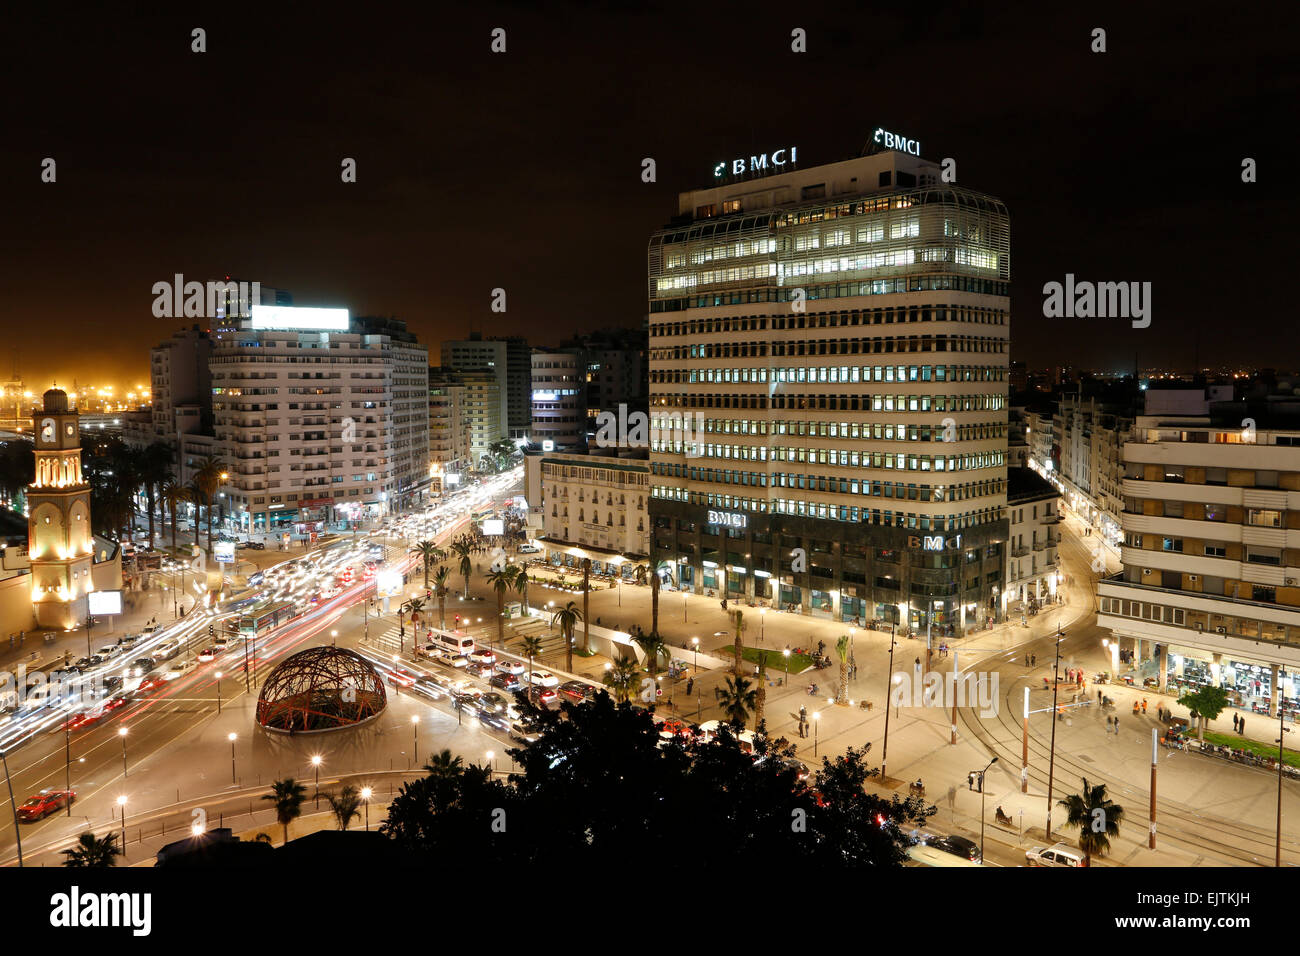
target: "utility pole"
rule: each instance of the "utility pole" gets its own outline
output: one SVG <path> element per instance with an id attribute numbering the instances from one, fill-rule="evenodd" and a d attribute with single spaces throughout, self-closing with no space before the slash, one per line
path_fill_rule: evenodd
<path id="1" fill-rule="evenodd" d="M 1156 849 L 1156 807 L 1158 752 L 1159 733 L 1156 728 L 1152 728 L 1152 753 L 1149 816 L 1150 820 L 1149 827 L 1149 849 Z"/>
<path id="2" fill-rule="evenodd" d="M 1278 761 L 1278 792 L 1275 860 L 1275 867 L 1281 868 L 1282 797 L 1284 742 L 1285 733 L 1290 732 L 1290 728 L 1286 728 L 1284 724 L 1284 709 L 1279 701 L 1278 705 L 1279 723 L 1279 737 L 1277 742 L 1279 746 Z"/>
<path id="3" fill-rule="evenodd" d="M 1053 671 L 1053 694 L 1051 746 L 1049 761 L 1049 784 L 1047 794 L 1046 823 L 1046 838 L 1049 843 L 1052 835 L 1051 821 L 1054 778 L 1054 764 L 1059 684 L 1058 676 L 1059 672 L 1060 645 L 1065 636 L 1058 621 L 1058 628 L 1055 644 L 1056 650 Z"/>
<path id="4" fill-rule="evenodd" d="M 1027 793 L 1028 785 L 1029 724 L 1029 716 L 1030 712 L 1029 705 L 1030 689 L 1027 684 L 1024 689 L 1024 698 L 1022 740 L 1021 793 Z"/>
<path id="5" fill-rule="evenodd" d="M 880 775 L 883 783 L 886 776 L 886 765 L 889 725 L 889 699 L 893 670 L 893 657 L 896 644 L 895 637 L 895 625 L 891 621 L 891 639 L 889 663 L 886 680 L 885 713 L 886 719 L 885 723 Z"/>

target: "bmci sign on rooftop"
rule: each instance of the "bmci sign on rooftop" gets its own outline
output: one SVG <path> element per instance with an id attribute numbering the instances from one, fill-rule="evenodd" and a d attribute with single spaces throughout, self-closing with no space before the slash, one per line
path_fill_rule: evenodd
<path id="1" fill-rule="evenodd" d="M 740 176 L 744 174 L 776 169 L 797 163 L 797 146 L 774 150 L 770 155 L 766 153 L 733 159 L 729 162 L 724 161 L 715 165 L 714 178 L 724 178 L 730 176 Z"/>

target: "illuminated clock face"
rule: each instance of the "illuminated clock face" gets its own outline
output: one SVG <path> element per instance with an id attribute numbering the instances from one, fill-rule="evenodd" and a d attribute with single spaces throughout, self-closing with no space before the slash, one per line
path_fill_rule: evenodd
<path id="1" fill-rule="evenodd" d="M 54 443 L 56 432 L 56 426 L 53 418 L 46 418 L 41 421 L 40 428 L 40 440 L 44 443 Z"/>
<path id="2" fill-rule="evenodd" d="M 65 436 L 71 437 L 74 435 L 75 431 L 74 425 L 70 423 L 65 424 Z"/>

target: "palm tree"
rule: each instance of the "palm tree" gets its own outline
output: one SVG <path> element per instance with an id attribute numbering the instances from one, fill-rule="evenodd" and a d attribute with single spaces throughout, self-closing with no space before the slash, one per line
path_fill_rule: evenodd
<path id="1" fill-rule="evenodd" d="M 359 788 L 352 784 L 348 784 L 341 788 L 338 794 L 326 796 L 332 811 L 335 816 L 341 830 L 346 831 L 350 821 L 360 815 L 361 796 Z"/>
<path id="2" fill-rule="evenodd" d="M 714 688 L 715 697 L 729 722 L 738 730 L 743 729 L 750 711 L 755 709 L 757 704 L 757 691 L 748 679 L 739 675 L 725 678 L 725 686 Z"/>
<path id="3" fill-rule="evenodd" d="M 463 575 L 465 584 L 464 597 L 469 598 L 469 578 L 474 566 L 471 557 L 471 546 L 467 541 L 459 540 L 452 547 L 453 552 L 459 557 L 459 572 Z"/>
<path id="4" fill-rule="evenodd" d="M 434 582 L 439 605 L 440 624 L 440 628 L 445 629 L 445 601 L 448 591 L 446 584 L 449 575 L 449 571 L 445 565 L 440 565 L 434 575 Z"/>
<path id="5" fill-rule="evenodd" d="M 765 726 L 766 678 L 766 654 L 762 653 L 759 658 L 755 704 L 755 728 L 757 732 L 765 732 Z"/>
<path id="6" fill-rule="evenodd" d="M 527 656 L 529 663 L 529 687 L 532 688 L 533 662 L 535 657 L 540 655 L 542 650 L 542 643 L 540 638 L 534 635 L 529 635 L 522 639 L 520 645 L 521 652 Z"/>
<path id="7" fill-rule="evenodd" d="M 743 654 L 742 635 L 747 626 L 744 621 L 743 611 L 738 609 L 733 612 L 733 622 L 735 630 L 734 651 L 734 672 L 738 676 L 743 675 L 742 664 Z"/>
<path id="8" fill-rule="evenodd" d="M 1058 801 L 1058 805 L 1066 809 L 1067 815 L 1066 825 L 1080 828 L 1079 846 L 1088 864 L 1092 856 L 1103 856 L 1110 848 L 1110 838 L 1118 836 L 1120 823 L 1124 814 L 1123 808 L 1115 804 L 1108 798 L 1105 784 L 1090 786 L 1087 778 L 1082 778 L 1082 792 Z"/>
<path id="9" fill-rule="evenodd" d="M 581 566 L 582 570 L 583 610 L 584 640 L 583 651 L 584 655 L 590 654 L 589 621 L 589 595 L 591 562 L 589 558 L 583 558 Z"/>
<path id="10" fill-rule="evenodd" d="M 97 838 L 93 833 L 88 831 L 80 836 L 76 845 L 61 852 L 66 857 L 63 866 L 73 868 L 104 868 L 116 865 L 116 858 L 124 852 L 118 845 L 118 832 L 110 831 L 104 838 Z"/>
<path id="11" fill-rule="evenodd" d="M 651 679 L 657 684 L 657 672 L 659 657 L 666 649 L 666 644 L 655 631 L 631 638 L 646 654 L 648 668 Z"/>
<path id="12" fill-rule="evenodd" d="M 650 575 L 651 596 L 652 606 L 652 622 L 651 633 L 658 633 L 657 628 L 658 620 L 659 596 L 661 581 L 657 568 Z"/>
<path id="13" fill-rule="evenodd" d="M 498 628 L 498 641 L 504 645 L 504 594 L 514 586 L 515 577 L 519 570 L 516 566 L 508 564 L 501 568 L 492 568 L 487 575 L 487 581 L 490 587 L 496 592 L 498 608 L 497 622 Z"/>
<path id="14" fill-rule="evenodd" d="M 436 778 L 452 780 L 460 777 L 464 771 L 461 756 L 454 756 L 449 749 L 444 749 L 432 757 L 423 769 L 430 771 L 430 775 Z"/>
<path id="15" fill-rule="evenodd" d="M 839 669 L 839 686 L 836 693 L 835 701 L 838 705 L 848 703 L 848 691 L 847 687 L 848 673 L 848 660 L 850 640 L 849 635 L 842 635 L 837 641 L 835 647 L 840 662 Z"/>
<path id="16" fill-rule="evenodd" d="M 190 499 L 189 490 L 184 486 L 174 481 L 165 481 L 160 490 L 160 496 L 169 513 L 172 549 L 176 549 L 178 506 Z"/>
<path id="17" fill-rule="evenodd" d="M 150 548 L 155 545 L 155 528 L 154 509 L 160 487 L 170 481 L 173 457 L 172 448 L 161 442 L 153 442 L 141 451 L 138 458 L 138 478 L 144 487 L 147 502 Z"/>
<path id="18" fill-rule="evenodd" d="M 524 608 L 524 614 L 528 615 L 528 587 L 530 579 L 525 567 L 519 567 L 515 576 L 515 589 L 520 594 Z"/>
<path id="19" fill-rule="evenodd" d="M 272 794 L 263 795 L 262 799 L 273 803 L 277 821 L 282 825 L 284 832 L 284 843 L 288 842 L 288 825 L 301 815 L 301 807 L 306 798 L 307 787 L 290 776 L 289 778 L 272 782 Z"/>
<path id="20" fill-rule="evenodd" d="M 417 554 L 422 558 L 424 577 L 424 584 L 426 591 L 429 590 L 429 576 L 431 565 L 437 561 L 440 550 L 433 541 L 425 540 L 420 542 L 413 548 L 411 553 Z"/>
<path id="21" fill-rule="evenodd" d="M 551 626 L 555 627 L 558 623 L 560 629 L 565 638 L 566 654 L 566 670 L 572 674 L 573 632 L 577 622 L 585 617 L 573 601 L 569 601 L 564 607 L 554 612 L 551 621 Z"/>
<path id="22" fill-rule="evenodd" d="M 639 564 L 634 567 L 633 572 L 634 581 L 638 585 L 644 585 L 646 582 L 646 576 L 648 572 L 647 566 L 643 564 Z"/>
<path id="23" fill-rule="evenodd" d="M 216 494 L 225 474 L 222 462 L 210 454 L 202 461 L 193 477 L 192 485 L 199 494 L 201 500 L 207 509 L 207 551 L 210 556 L 212 552 L 213 522 L 213 505 Z"/>
<path id="24" fill-rule="evenodd" d="M 413 631 L 413 640 L 415 640 L 415 636 L 422 619 L 421 615 L 424 609 L 425 603 L 424 599 L 416 597 L 412 597 L 402 606 L 410 617 Z"/>
<path id="25" fill-rule="evenodd" d="M 605 670 L 603 677 L 603 683 L 614 690 L 617 700 L 624 702 L 628 700 L 640 676 L 640 670 L 634 659 L 626 658 L 620 658 Z"/>

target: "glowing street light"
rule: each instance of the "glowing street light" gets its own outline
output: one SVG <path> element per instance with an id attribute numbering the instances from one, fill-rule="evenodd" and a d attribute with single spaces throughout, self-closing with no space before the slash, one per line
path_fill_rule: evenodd
<path id="1" fill-rule="evenodd" d="M 127 762 L 126 739 L 128 731 L 126 727 L 124 726 L 119 728 L 118 733 L 121 739 L 122 747 L 124 778 L 127 776 Z"/>
<path id="2" fill-rule="evenodd" d="M 232 784 L 237 784 L 236 767 L 236 755 L 235 744 L 237 740 L 237 733 L 231 732 L 227 735 L 231 745 L 232 777 Z"/>
<path id="3" fill-rule="evenodd" d="M 361 789 L 360 795 L 365 805 L 365 824 L 367 832 L 369 831 L 369 825 L 368 812 L 369 804 L 373 791 L 371 787 L 367 786 Z"/>
<path id="4" fill-rule="evenodd" d="M 321 756 L 318 754 L 311 757 L 311 763 L 315 772 L 315 801 L 317 809 L 319 808 L 319 770 L 322 760 Z"/>

